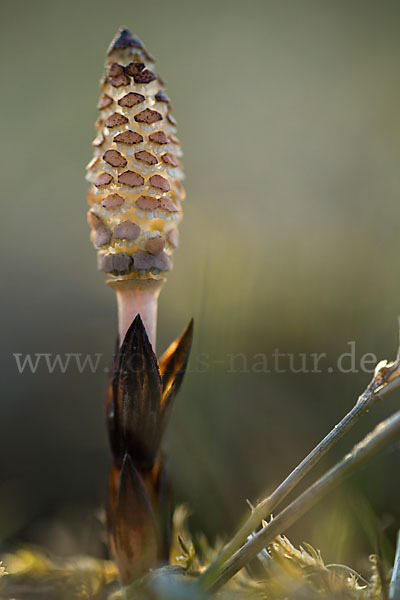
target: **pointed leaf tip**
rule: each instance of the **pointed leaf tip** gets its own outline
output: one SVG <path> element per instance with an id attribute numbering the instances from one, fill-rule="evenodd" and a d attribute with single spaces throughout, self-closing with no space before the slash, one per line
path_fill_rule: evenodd
<path id="1" fill-rule="evenodd" d="M 180 337 L 172 343 L 163 356 L 160 361 L 160 370 L 162 377 L 162 407 L 160 423 L 160 435 L 162 435 L 166 427 L 172 408 L 174 400 L 182 384 L 188 362 L 193 336 L 193 318 Z"/>
<path id="2" fill-rule="evenodd" d="M 182 333 L 167 349 L 159 360 L 160 370 L 162 378 L 163 388 L 163 393 L 165 394 L 176 378 L 180 371 L 185 370 L 191 347 L 193 336 L 194 319 L 191 319 L 188 325 Z"/>
<path id="3" fill-rule="evenodd" d="M 107 54 L 110 55 L 113 51 L 125 49 L 130 47 L 139 49 L 144 50 L 144 47 L 141 41 L 135 36 L 131 33 L 129 29 L 125 27 L 121 27 L 113 39 L 108 49 Z"/>
<path id="4" fill-rule="evenodd" d="M 127 333 L 120 351 L 117 369 L 118 383 L 121 404 L 120 419 L 124 448 L 128 450 L 136 467 L 147 470 L 153 466 L 159 443 L 159 421 L 161 402 L 161 378 L 156 357 L 147 336 L 141 317 L 137 315 Z"/>
<path id="5" fill-rule="evenodd" d="M 127 353 L 126 352 L 129 347 L 133 349 L 138 346 L 138 341 L 141 340 L 145 346 L 150 348 L 152 351 L 152 347 L 147 335 L 146 329 L 139 313 L 138 313 L 132 322 L 125 335 L 120 351 L 120 357 Z"/>

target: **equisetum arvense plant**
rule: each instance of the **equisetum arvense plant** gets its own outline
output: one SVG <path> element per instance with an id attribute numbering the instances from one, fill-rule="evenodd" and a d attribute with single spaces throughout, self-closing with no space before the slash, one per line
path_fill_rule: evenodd
<path id="1" fill-rule="evenodd" d="M 98 251 L 98 267 L 109 276 L 108 283 L 116 289 L 119 311 L 120 343 L 136 314 L 140 312 L 151 342 L 155 346 L 157 298 L 166 275 L 172 266 L 172 254 L 178 243 L 178 224 L 182 217 L 181 203 L 184 199 L 182 167 L 180 163 L 181 149 L 176 134 L 175 121 L 171 113 L 169 99 L 164 90 L 164 83 L 154 72 L 154 59 L 146 50 L 141 42 L 126 29 L 121 28 L 108 49 L 104 76 L 101 82 L 101 94 L 98 105 L 100 116 L 96 123 L 97 135 L 94 141 L 94 156 L 87 168 L 87 178 L 91 182 L 88 218 L 92 231 L 91 238 Z"/>
<path id="2" fill-rule="evenodd" d="M 98 267 L 107 274 L 109 284 L 116 290 L 119 316 L 119 334 L 108 387 L 106 413 L 112 460 L 110 471 L 107 510 L 107 528 L 110 551 L 117 565 L 122 583 L 126 584 L 158 565 L 168 562 L 171 532 L 171 504 L 164 457 L 160 447 L 174 399 L 183 379 L 192 341 L 192 322 L 157 361 L 155 353 L 157 300 L 166 275 L 171 268 L 172 253 L 178 242 L 177 226 L 182 216 L 181 203 L 184 198 L 179 144 L 163 83 L 153 70 L 154 61 L 138 39 L 126 29 L 121 29 L 111 44 L 107 55 L 106 74 L 101 83 L 100 116 L 96 124 L 95 155 L 88 167 L 91 238 L 98 251 Z M 400 385 L 400 348 L 395 362 L 379 363 L 372 382 L 353 408 L 342 420 L 291 473 L 275 491 L 255 508 L 252 514 L 197 581 L 197 592 L 217 590 L 292 523 L 366 458 L 398 436 L 400 429 L 400 413 L 396 414 L 379 427 L 339 463 L 278 514 L 261 530 L 256 533 L 260 523 L 286 496 L 302 478 L 377 399 Z"/>
<path id="3" fill-rule="evenodd" d="M 119 335 L 108 388 L 106 408 L 108 430 L 112 454 L 107 511 L 107 527 L 110 551 L 118 567 L 122 583 L 126 584 L 149 569 L 168 560 L 171 516 L 168 485 L 163 455 L 160 450 L 161 438 L 166 426 L 174 398 L 182 382 L 192 340 L 192 322 L 157 362 L 155 354 L 157 301 L 165 276 L 172 266 L 172 253 L 178 242 L 177 226 L 182 216 L 181 203 L 184 198 L 180 157 L 181 151 L 163 82 L 153 71 L 154 61 L 141 42 L 126 29 L 121 28 L 108 49 L 105 75 L 102 80 L 94 155 L 87 168 L 87 177 L 90 182 L 88 219 L 92 230 L 91 238 L 98 251 L 98 267 L 108 275 L 107 282 L 115 289 L 118 303 Z"/>

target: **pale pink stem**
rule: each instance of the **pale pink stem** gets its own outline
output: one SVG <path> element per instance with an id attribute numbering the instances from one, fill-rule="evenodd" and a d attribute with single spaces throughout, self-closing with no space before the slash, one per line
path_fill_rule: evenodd
<path id="1" fill-rule="evenodd" d="M 157 280 L 147 279 L 143 280 L 135 279 L 128 279 L 126 280 L 109 280 L 108 283 L 115 289 L 116 293 L 118 308 L 118 317 L 120 344 L 122 344 L 126 333 L 136 315 L 139 313 L 144 324 L 147 334 L 154 351 L 156 347 L 156 333 L 157 319 L 158 297 L 165 279 Z"/>

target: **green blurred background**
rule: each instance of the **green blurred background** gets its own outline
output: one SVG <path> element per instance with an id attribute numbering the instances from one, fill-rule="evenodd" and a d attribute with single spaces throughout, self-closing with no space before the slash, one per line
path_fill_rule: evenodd
<path id="1" fill-rule="evenodd" d="M 1 7 L 1 50 L 2 280 L 2 374 L 0 520 L 1 549 L 9 548 L 21 540 L 40 544 L 57 553 L 87 552 L 104 555 L 99 512 L 105 496 L 108 450 L 104 421 L 105 372 L 116 334 L 115 299 L 96 269 L 95 253 L 88 238 L 84 168 L 91 157 L 98 90 L 106 48 L 120 24 L 130 27 L 156 57 L 158 71 L 167 82 L 185 156 L 187 198 L 175 266 L 161 295 L 159 319 L 159 349 L 164 349 L 194 315 L 195 339 L 189 373 L 177 402 L 167 437 L 171 473 L 178 500 L 190 504 L 193 528 L 203 528 L 210 537 L 231 531 L 247 510 L 246 498 L 254 501 L 276 484 L 346 412 L 370 379 L 369 373 L 326 372 L 354 340 L 357 358 L 369 351 L 381 358 L 394 358 L 397 346 L 397 316 L 400 312 L 399 242 L 400 54 L 400 4 L 394 1 L 236 1 L 168 2 L 3 0 Z M 321 549 L 326 559 L 363 568 L 360 557 L 376 550 L 378 541 L 390 559 L 395 532 L 400 523 L 399 448 L 383 453 L 287 532 L 294 542 L 308 541 Z M 281 353 L 328 353 L 323 373 L 262 373 L 230 368 L 230 354 L 243 353 L 251 366 L 254 353 L 271 354 L 277 347 Z M 103 353 L 101 372 L 79 374 L 76 369 L 50 374 L 42 366 L 36 374 L 19 374 L 12 353 Z M 396 392 L 369 414 L 324 462 L 318 473 L 338 459 L 377 422 L 397 409 L 400 396 Z"/>

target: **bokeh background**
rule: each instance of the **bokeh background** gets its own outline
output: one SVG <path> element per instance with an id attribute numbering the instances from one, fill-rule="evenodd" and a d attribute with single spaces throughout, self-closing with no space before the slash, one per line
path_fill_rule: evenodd
<path id="1" fill-rule="evenodd" d="M 91 157 L 98 90 L 106 48 L 120 24 L 130 27 L 157 58 L 158 71 L 167 82 L 185 155 L 187 197 L 179 252 L 175 252 L 175 267 L 160 297 L 159 347 L 160 351 L 195 317 L 195 339 L 189 372 L 175 408 L 166 442 L 177 499 L 191 506 L 193 529 L 203 529 L 212 540 L 217 533 L 229 534 L 247 511 L 246 497 L 253 502 L 276 484 L 347 411 L 371 378 L 369 373 L 341 373 L 334 363 L 354 340 L 357 360 L 366 352 L 393 359 L 397 348 L 397 316 L 400 312 L 399 240 L 400 56 L 400 8 L 397 1 L 226 0 L 129 2 L 35 0 L 3 1 L 1 5 L 1 219 L 2 301 L 1 348 L 3 364 L 0 427 L 0 549 L 10 549 L 22 541 L 41 545 L 58 554 L 85 553 L 104 556 L 100 510 L 105 496 L 108 456 L 103 407 L 108 362 L 116 333 L 115 299 L 96 269 L 96 256 L 87 236 L 85 166 Z M 363 558 L 380 547 L 389 561 L 400 520 L 399 447 L 383 453 L 287 532 L 294 542 L 308 541 L 320 549 L 328 562 L 346 561 L 363 570 Z M 49 374 L 43 365 L 35 374 L 19 374 L 13 353 L 102 353 L 99 372 L 79 374 L 75 368 Z M 322 373 L 258 373 L 253 370 L 255 353 L 271 354 L 277 347 L 281 353 L 327 353 Z M 363 419 L 316 470 L 320 474 L 378 422 L 397 408 L 400 397 L 397 391 Z M 230 362 L 236 353 L 244 354 L 248 368 Z"/>

